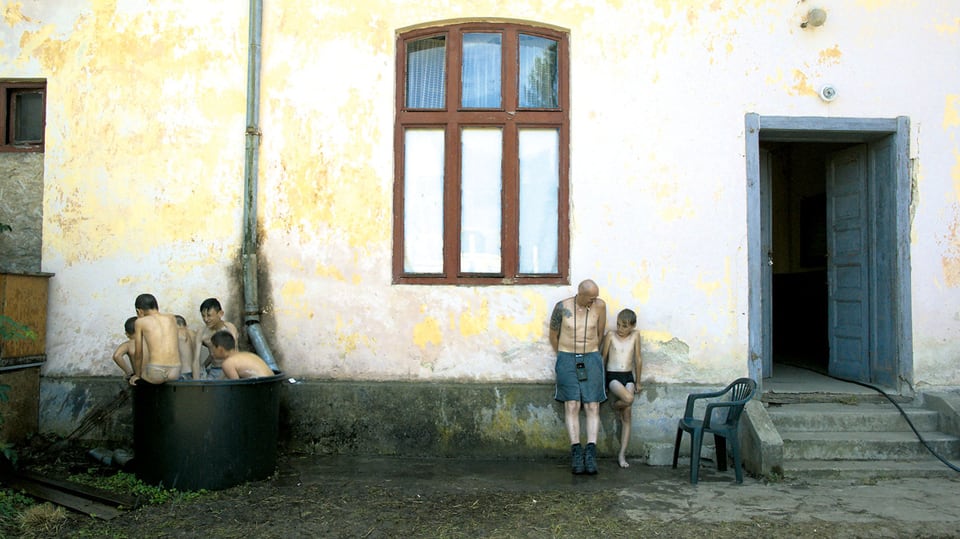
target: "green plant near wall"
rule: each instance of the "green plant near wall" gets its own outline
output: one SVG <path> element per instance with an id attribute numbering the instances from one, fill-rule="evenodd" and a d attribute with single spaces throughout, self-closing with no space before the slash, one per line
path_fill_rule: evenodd
<path id="1" fill-rule="evenodd" d="M 20 323 L 5 315 L 0 315 L 0 341 L 4 341 L 9 342 L 21 340 L 33 340 L 37 338 L 36 333 L 26 325 Z"/>

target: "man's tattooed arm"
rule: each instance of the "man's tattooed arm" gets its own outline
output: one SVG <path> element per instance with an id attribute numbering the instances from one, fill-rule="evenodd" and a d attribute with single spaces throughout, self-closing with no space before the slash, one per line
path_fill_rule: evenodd
<path id="1" fill-rule="evenodd" d="M 550 329 L 559 333 L 562 325 L 562 321 L 564 317 L 569 317 L 571 313 L 561 303 L 557 303 L 553 311 L 550 322 Z"/>

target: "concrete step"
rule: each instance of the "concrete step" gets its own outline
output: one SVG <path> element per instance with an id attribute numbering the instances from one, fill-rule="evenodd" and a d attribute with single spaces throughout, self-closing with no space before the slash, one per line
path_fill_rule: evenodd
<path id="1" fill-rule="evenodd" d="M 844 479 L 875 480 L 899 478 L 921 478 L 956 477 L 957 472 L 930 454 L 929 458 L 912 460 L 874 461 L 852 460 L 792 460 L 784 462 L 784 477 L 791 479 Z M 954 462 L 954 466 L 960 466 L 960 463 Z"/>
<path id="2" fill-rule="evenodd" d="M 814 403 L 847 404 L 851 405 L 860 404 L 890 404 L 890 399 L 879 393 L 865 389 L 861 392 L 853 394 L 849 392 L 838 392 L 834 393 L 821 391 L 801 392 L 792 391 L 780 393 L 770 390 L 764 391 L 760 398 L 761 402 L 768 404 L 799 404 Z M 888 393 L 889 396 L 899 403 L 912 403 L 914 398 Z"/>
<path id="3" fill-rule="evenodd" d="M 800 431 L 829 431 L 852 432 L 887 431 L 912 431 L 907 421 L 893 404 L 888 402 L 859 404 L 818 403 L 793 404 L 780 406 L 770 405 L 766 410 L 780 433 Z M 939 416 L 935 411 L 909 406 L 900 405 L 918 431 L 937 431 Z"/>
<path id="4" fill-rule="evenodd" d="M 797 460 L 911 460 L 929 456 L 934 458 L 912 432 L 817 432 L 782 432 L 784 461 Z M 935 431 L 920 433 L 931 448 L 945 458 L 952 460 L 960 453 L 960 438 Z"/>

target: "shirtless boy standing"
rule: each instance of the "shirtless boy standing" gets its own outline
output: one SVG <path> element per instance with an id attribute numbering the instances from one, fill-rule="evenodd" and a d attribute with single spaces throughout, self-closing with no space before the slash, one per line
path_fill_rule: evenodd
<path id="1" fill-rule="evenodd" d="M 125 322 L 124 327 L 127 340 L 120 344 L 116 349 L 112 357 L 117 366 L 124 372 L 126 380 L 129 380 L 135 373 L 133 364 L 135 355 L 134 336 L 136 316 L 128 318 Z"/>
<path id="2" fill-rule="evenodd" d="M 134 375 L 128 381 L 133 386 L 140 378 L 154 385 L 178 379 L 181 367 L 177 335 L 177 322 L 172 314 L 160 313 L 156 298 L 150 294 L 142 294 L 135 299 L 135 307 L 138 317 L 134 324 L 134 344 L 135 348 L 134 363 Z M 145 350 L 150 350 L 145 362 Z"/>
<path id="3" fill-rule="evenodd" d="M 184 317 L 180 315 L 174 315 L 176 319 L 178 328 L 178 348 L 181 364 L 181 369 L 180 380 L 198 380 L 202 378 L 201 373 L 193 371 L 192 364 L 195 342 L 195 333 L 190 330 Z"/>
<path id="4" fill-rule="evenodd" d="M 221 362 L 225 379 L 240 379 L 272 376 L 275 374 L 260 357 L 253 353 L 239 351 L 236 347 L 236 341 L 230 332 L 222 330 L 215 333 L 211 338 L 211 355 Z"/>
<path id="5" fill-rule="evenodd" d="M 574 474 L 597 474 L 596 445 L 599 429 L 599 406 L 606 398 L 602 359 L 599 352 L 600 341 L 604 334 L 606 319 L 606 304 L 599 296 L 599 288 L 593 280 L 585 280 L 579 284 L 577 294 L 556 304 L 550 320 L 550 342 L 557 355 L 555 366 L 556 382 L 556 400 L 564 403 L 565 423 L 571 445 L 571 467 Z M 581 446 L 579 413 L 582 405 L 585 411 L 588 443 L 585 449 Z"/>
<path id="6" fill-rule="evenodd" d="M 238 337 L 238 330 L 233 324 L 223 319 L 224 312 L 220 303 L 216 298 L 208 298 L 201 303 L 200 312 L 205 325 L 203 329 L 197 334 L 192 368 L 194 373 L 205 373 L 207 379 L 218 379 L 223 377 L 222 360 L 213 357 L 212 352 L 211 340 L 212 335 L 221 330 L 227 330 L 237 341 Z M 201 370 L 200 359 L 203 346 L 207 348 L 210 353 Z"/>
<path id="7" fill-rule="evenodd" d="M 636 327 L 637 319 L 636 314 L 631 309 L 624 309 L 617 315 L 617 329 L 606 334 L 602 346 L 601 353 L 606 365 L 606 386 L 615 397 L 612 405 L 621 423 L 621 444 L 618 458 L 620 467 L 624 468 L 629 467 L 625 456 L 631 429 L 633 397 L 642 390 L 639 383 L 642 364 L 641 351 L 641 337 Z"/>

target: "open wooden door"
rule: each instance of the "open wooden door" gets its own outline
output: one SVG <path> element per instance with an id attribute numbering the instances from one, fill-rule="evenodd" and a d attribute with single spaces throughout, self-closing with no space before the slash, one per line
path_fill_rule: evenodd
<path id="1" fill-rule="evenodd" d="M 870 295 L 869 250 L 870 241 L 866 146 L 861 144 L 828 156 L 826 180 L 827 200 L 827 242 L 828 252 L 827 273 L 829 290 L 828 301 L 828 328 L 830 349 L 829 372 L 833 376 L 865 382 L 869 382 L 870 323 Z"/>

